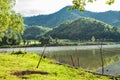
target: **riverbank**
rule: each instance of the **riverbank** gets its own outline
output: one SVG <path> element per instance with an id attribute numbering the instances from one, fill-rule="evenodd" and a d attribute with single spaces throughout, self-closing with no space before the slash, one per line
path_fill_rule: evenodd
<path id="1" fill-rule="evenodd" d="M 80 46 L 93 45 L 102 45 L 100 44 L 105 45 L 111 45 L 120 44 L 120 42 L 98 42 L 84 41 L 75 41 L 63 39 L 59 39 L 57 44 L 55 43 L 49 43 L 51 44 L 45 46 L 49 47 L 52 46 Z M 28 47 L 40 47 L 44 46 L 39 43 L 41 42 L 35 41 L 37 42 L 31 41 L 30 42 L 30 43 L 26 45 L 25 46 L 22 42 L 20 45 L 4 45 L 0 46 L 0 48 L 15 48 Z"/>
<path id="2" fill-rule="evenodd" d="M 97 75 L 90 73 L 86 72 L 82 69 L 77 69 L 69 67 L 65 65 L 61 65 L 55 64 L 55 61 L 47 59 L 48 58 L 43 58 L 38 68 L 36 68 L 38 61 L 40 57 L 36 54 L 34 53 L 24 54 L 26 55 L 18 54 L 20 55 L 16 54 L 15 54 L 1 53 L 0 56 L 0 79 L 3 80 L 3 79 L 6 80 L 19 80 L 23 79 L 34 80 L 39 80 L 37 79 L 42 80 L 72 80 L 70 79 L 75 80 L 111 80 L 110 78 L 103 76 Z"/>
<path id="3" fill-rule="evenodd" d="M 45 51 L 48 52 L 59 51 L 72 50 L 87 50 L 100 49 L 101 45 L 83 45 L 81 46 L 48 46 L 50 47 L 47 46 Z M 10 48 L 0 48 L 0 52 L 10 52 L 14 51 L 23 50 L 29 52 L 35 52 L 39 54 L 43 51 L 44 47 L 14 47 L 16 48 L 12 47 Z M 102 48 L 107 48 L 109 49 L 114 48 L 118 48 L 116 49 L 120 48 L 120 44 L 116 44 L 112 45 L 103 45 Z"/>

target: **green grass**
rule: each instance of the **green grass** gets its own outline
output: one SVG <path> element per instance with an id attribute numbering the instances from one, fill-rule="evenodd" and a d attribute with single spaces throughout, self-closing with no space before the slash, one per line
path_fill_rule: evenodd
<path id="1" fill-rule="evenodd" d="M 23 56 L 21 55 L 12 55 L 8 53 L 0 53 L 0 80 L 22 80 L 22 78 L 26 80 L 110 80 L 110 79 L 104 76 L 97 75 L 93 75 L 93 74 L 85 72 L 83 69 L 77 69 L 71 68 L 65 65 L 60 65 L 52 63 L 55 61 L 44 58 L 40 64 L 39 68 L 36 68 L 39 58 L 39 56 L 38 55 L 34 53 L 30 53 Z M 16 72 L 20 72 L 22 71 L 37 71 L 46 72 L 49 74 L 30 74 L 22 75 L 22 74 L 18 76 L 14 75 L 12 75 Z"/>

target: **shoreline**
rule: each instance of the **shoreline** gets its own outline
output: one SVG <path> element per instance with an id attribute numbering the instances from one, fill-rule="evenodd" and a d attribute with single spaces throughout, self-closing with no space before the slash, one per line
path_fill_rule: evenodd
<path id="1" fill-rule="evenodd" d="M 46 52 L 49 51 L 55 51 L 68 50 L 87 50 L 96 49 L 100 49 L 100 46 L 102 45 L 84 45 L 80 46 L 47 46 L 46 48 Z M 0 48 L 0 52 L 9 52 L 14 51 L 23 50 L 29 52 L 41 52 L 42 51 L 44 47 L 14 47 L 16 48 L 12 47 L 10 48 Z M 113 45 L 103 45 L 101 46 L 105 49 L 110 48 L 120 48 L 120 44 L 115 44 Z"/>
<path id="2" fill-rule="evenodd" d="M 55 51 L 68 50 L 87 50 L 96 49 L 100 49 L 100 47 L 101 45 L 83 45 L 81 46 L 48 46 L 46 47 L 46 51 Z M 42 51 L 44 47 L 17 47 L 19 48 L 14 47 L 16 48 L 12 47 L 10 48 L 0 48 L 0 52 L 9 52 L 14 51 L 23 50 L 29 52 L 35 52 Z M 116 44 L 112 45 L 102 45 L 102 47 L 105 48 L 120 48 L 120 44 Z"/>

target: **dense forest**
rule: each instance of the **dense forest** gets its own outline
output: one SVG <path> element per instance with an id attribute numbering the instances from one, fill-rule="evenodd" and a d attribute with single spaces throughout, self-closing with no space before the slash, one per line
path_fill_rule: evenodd
<path id="1" fill-rule="evenodd" d="M 58 26 L 63 23 L 64 23 L 64 21 L 68 20 L 72 20 L 76 18 L 83 17 L 87 17 L 94 18 L 98 20 L 102 21 L 113 26 L 115 26 L 119 27 L 120 25 L 120 12 L 118 11 L 112 11 L 102 12 L 96 13 L 98 12 L 92 12 L 88 11 L 80 12 L 79 10 L 75 10 L 69 11 L 68 9 L 72 6 L 68 6 L 66 7 L 65 7 L 59 11 L 55 13 L 47 15 L 41 15 L 29 17 L 24 17 L 24 20 L 25 24 L 30 26 L 32 25 L 36 25 L 50 27 L 54 27 Z"/>
<path id="2" fill-rule="evenodd" d="M 26 40 L 34 40 L 38 39 L 39 36 L 43 35 L 49 31 L 50 30 L 52 30 L 50 28 L 39 26 L 26 26 L 26 29 L 23 35 L 23 38 Z"/>
<path id="3" fill-rule="evenodd" d="M 120 39 L 120 33 L 118 28 L 116 27 L 114 27 L 105 23 L 101 21 L 95 20 L 97 19 L 89 18 L 81 17 L 81 18 L 73 20 L 74 21 L 67 21 L 59 26 L 55 28 L 51 31 L 46 34 L 47 35 L 49 35 L 54 38 L 67 39 L 74 40 L 87 41 L 92 40 L 90 39 L 94 37 L 96 39 L 94 40 L 100 41 L 98 40 L 111 41 L 119 41 Z"/>

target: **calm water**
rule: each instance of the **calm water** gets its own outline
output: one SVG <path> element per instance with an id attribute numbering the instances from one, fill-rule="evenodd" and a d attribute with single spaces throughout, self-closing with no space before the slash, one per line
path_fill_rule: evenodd
<path id="1" fill-rule="evenodd" d="M 95 70 L 100 68 L 101 66 L 100 50 L 98 49 L 83 50 L 79 50 L 75 49 L 76 50 L 67 50 L 59 51 L 55 51 L 51 53 L 52 52 L 47 52 L 46 54 L 48 58 L 49 56 L 49 58 L 57 60 L 63 63 L 66 63 L 70 65 L 74 65 L 73 64 L 74 61 L 75 66 L 77 67 L 81 67 L 85 69 L 91 70 Z M 106 66 L 110 64 L 120 60 L 120 48 L 107 48 L 109 49 L 105 48 L 107 49 L 103 49 L 103 54 L 104 58 L 103 56 L 104 60 L 104 65 Z M 72 61 L 71 56 L 73 57 L 73 63 Z"/>
<path id="2" fill-rule="evenodd" d="M 46 50 L 45 54 L 48 58 L 53 59 L 54 59 L 63 63 L 71 65 L 73 64 L 71 59 L 71 55 L 72 56 L 74 64 L 77 67 L 81 67 L 88 70 L 91 70 L 100 72 L 101 70 L 100 71 L 101 66 L 100 49 L 100 45 L 95 45 L 91 46 L 65 46 L 51 47 L 47 47 Z M 105 70 L 107 70 L 106 74 L 107 73 L 111 74 L 118 74 L 116 73 L 120 72 L 120 68 L 117 66 L 120 66 L 120 44 L 116 45 L 103 45 L 103 54 Z M 42 52 L 44 48 L 42 47 L 29 47 L 25 48 L 4 48 L 0 49 L 0 52 L 9 51 L 7 52 L 12 51 L 21 50 L 25 50 L 29 52 L 37 52 L 38 54 L 42 53 Z M 112 71 L 113 70 L 115 71 Z"/>

